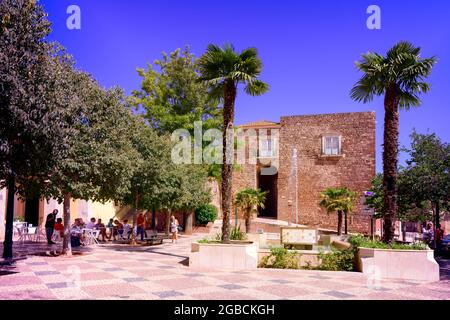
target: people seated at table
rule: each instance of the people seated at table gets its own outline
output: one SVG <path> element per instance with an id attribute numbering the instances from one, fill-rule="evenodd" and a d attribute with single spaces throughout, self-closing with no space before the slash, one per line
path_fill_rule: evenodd
<path id="1" fill-rule="evenodd" d="M 96 222 L 96 218 L 91 218 L 89 223 L 86 225 L 86 229 L 91 229 L 91 230 L 95 229 Z"/>
<path id="2" fill-rule="evenodd" d="M 123 236 L 127 238 L 128 239 L 129 239 L 132 232 L 132 226 L 129 224 L 127 219 L 123 220 Z"/>
<path id="3" fill-rule="evenodd" d="M 422 234 L 423 240 L 426 244 L 431 246 L 433 244 L 434 238 L 433 226 L 432 223 L 427 223 L 425 227 L 422 230 Z"/>
<path id="4" fill-rule="evenodd" d="M 63 220 L 62 218 L 58 218 L 55 224 L 54 228 L 55 232 L 57 232 L 58 233 L 60 238 L 63 238 L 64 236 L 64 229 Z"/>
<path id="5" fill-rule="evenodd" d="M 114 225 L 112 231 L 112 236 L 114 241 L 118 240 L 115 238 L 119 235 L 122 236 L 123 234 L 123 224 L 118 220 L 114 220 Z"/>
<path id="6" fill-rule="evenodd" d="M 84 245 L 84 236 L 82 228 L 82 220 L 80 219 L 75 219 L 75 221 L 73 225 L 71 227 L 71 246 L 74 247 L 79 247 L 80 245 Z"/>
<path id="7" fill-rule="evenodd" d="M 103 224 L 101 219 L 98 219 L 97 223 L 95 224 L 94 229 L 100 231 L 99 238 L 101 235 L 102 239 L 101 242 L 106 242 L 105 238 L 107 238 L 106 232 L 106 228 L 104 224 Z"/>

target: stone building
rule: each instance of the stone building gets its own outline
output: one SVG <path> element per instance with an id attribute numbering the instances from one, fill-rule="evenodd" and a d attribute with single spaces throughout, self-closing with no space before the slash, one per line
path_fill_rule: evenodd
<path id="1" fill-rule="evenodd" d="M 258 188 L 269 192 L 266 200 L 265 209 L 260 212 L 260 216 L 326 229 L 336 230 L 337 225 L 337 214 L 328 215 L 319 205 L 321 192 L 330 187 L 346 187 L 358 193 L 358 199 L 353 213 L 349 216 L 348 224 L 349 231 L 371 233 L 369 210 L 364 205 L 364 192 L 370 188 L 372 180 L 376 173 L 375 156 L 376 117 L 374 112 L 358 112 L 356 113 L 347 113 L 282 117 L 279 123 L 264 121 L 250 123 L 240 126 L 244 132 L 257 132 L 259 149 L 256 162 L 241 164 L 239 170 L 234 173 L 234 193 L 246 187 Z M 252 156 L 250 139 L 246 137 L 246 158 Z"/>

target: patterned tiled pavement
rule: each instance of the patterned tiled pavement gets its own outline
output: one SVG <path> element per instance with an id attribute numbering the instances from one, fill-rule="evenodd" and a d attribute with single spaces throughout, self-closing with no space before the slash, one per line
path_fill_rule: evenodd
<path id="1" fill-rule="evenodd" d="M 68 258 L 54 257 L 42 255 L 29 255 L 26 259 L 18 261 L 15 268 L 0 267 L 0 299 L 140 299 L 213 300 L 285 299 L 306 300 L 342 300 L 353 299 L 364 300 L 371 299 L 394 300 L 425 299 L 450 299 L 450 281 L 447 277 L 437 283 L 419 283 L 408 281 L 381 281 L 373 283 L 360 273 L 293 270 L 279 270 L 259 269 L 254 272 L 230 272 L 215 270 L 192 269 L 187 266 L 190 243 L 196 237 L 183 237 L 178 244 L 165 243 L 161 246 L 151 247 L 133 247 L 108 244 L 86 250 L 81 254 Z M 37 249 L 35 245 L 16 246 L 16 251 L 25 250 L 29 246 L 35 246 L 32 250 L 44 253 L 48 248 L 43 243 Z"/>

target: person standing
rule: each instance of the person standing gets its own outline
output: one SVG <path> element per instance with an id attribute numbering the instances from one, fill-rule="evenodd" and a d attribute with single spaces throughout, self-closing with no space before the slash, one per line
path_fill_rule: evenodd
<path id="1" fill-rule="evenodd" d="M 171 221 L 170 230 L 172 234 L 172 243 L 177 243 L 178 237 L 178 231 L 179 223 L 177 219 L 172 214 L 171 219 Z"/>
<path id="2" fill-rule="evenodd" d="M 110 242 L 112 237 L 113 237 L 114 233 L 114 219 L 110 219 L 107 225 L 106 226 L 106 227 L 109 231 L 110 232 L 108 236 L 107 237 L 107 238 Z"/>
<path id="3" fill-rule="evenodd" d="M 58 233 L 60 238 L 62 239 L 64 236 L 64 229 L 63 220 L 62 218 L 58 218 L 54 227 L 54 230 Z"/>
<path id="4" fill-rule="evenodd" d="M 137 218 L 137 238 L 140 234 L 141 238 L 141 241 L 144 241 L 145 233 L 145 216 L 141 213 L 140 213 Z"/>
<path id="5" fill-rule="evenodd" d="M 58 215 L 58 211 L 56 208 L 53 212 L 47 215 L 45 226 L 47 239 L 49 245 L 56 244 L 56 243 L 52 241 L 52 238 L 54 230 L 56 219 L 57 213 Z"/>
<path id="6" fill-rule="evenodd" d="M 440 255 L 442 248 L 442 243 L 444 235 L 444 230 L 442 229 L 440 224 L 437 224 L 436 227 L 435 235 L 436 247 L 436 251 L 438 255 Z"/>

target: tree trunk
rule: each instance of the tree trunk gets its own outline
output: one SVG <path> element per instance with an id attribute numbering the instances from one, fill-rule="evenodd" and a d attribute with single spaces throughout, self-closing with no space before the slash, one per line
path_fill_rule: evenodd
<path id="1" fill-rule="evenodd" d="M 152 228 L 155 232 L 157 230 L 156 223 L 156 211 L 155 207 L 152 207 Z"/>
<path id="2" fill-rule="evenodd" d="M 234 152 L 234 110 L 236 95 L 236 84 L 232 81 L 226 81 L 224 92 L 224 100 L 223 117 L 224 121 L 223 148 L 222 182 L 222 210 L 223 216 L 222 237 L 223 243 L 228 243 L 230 240 L 230 219 L 232 212 L 232 207 L 233 197 L 232 192 L 233 172 Z M 228 138 L 229 135 L 233 137 L 230 142 Z"/>
<path id="3" fill-rule="evenodd" d="M 383 179 L 384 201 L 384 242 L 389 244 L 392 240 L 394 235 L 394 225 L 397 209 L 397 200 L 396 187 L 397 183 L 398 155 L 399 118 L 398 106 L 399 100 L 396 87 L 387 88 L 385 102 L 384 142 L 383 149 Z"/>
<path id="4" fill-rule="evenodd" d="M 171 215 L 171 210 L 167 210 L 166 215 L 166 221 L 165 232 L 168 237 L 170 234 Z"/>
<path id="5" fill-rule="evenodd" d="M 342 233 L 342 222 L 343 218 L 342 211 L 338 211 L 338 225 L 337 230 L 339 237 Z"/>
<path id="6" fill-rule="evenodd" d="M 135 198 L 135 203 L 134 207 L 133 222 L 131 236 L 131 240 L 130 245 L 137 245 L 136 237 L 136 233 L 135 230 L 137 225 L 137 221 L 138 209 L 140 200 L 140 196 L 138 193 Z"/>
<path id="7" fill-rule="evenodd" d="M 184 233 L 187 235 L 191 235 L 193 231 L 193 212 L 186 212 L 186 216 L 184 229 Z"/>
<path id="8" fill-rule="evenodd" d="M 251 226 L 251 222 L 252 216 L 251 210 L 250 210 L 246 212 L 245 219 L 245 225 L 247 235 L 249 233 L 250 233 Z"/>
<path id="9" fill-rule="evenodd" d="M 436 251 L 437 249 L 437 242 L 436 231 L 438 227 L 439 224 L 440 226 L 440 208 L 439 201 L 438 199 L 435 205 L 435 216 L 434 233 L 434 247 Z"/>
<path id="10" fill-rule="evenodd" d="M 64 229 L 63 246 L 62 250 L 62 254 L 68 256 L 72 255 L 71 244 L 71 231 L 70 233 L 71 225 L 71 215 L 70 211 L 71 195 L 70 193 L 64 195 L 63 206 Z"/>
<path id="11" fill-rule="evenodd" d="M 8 180 L 7 191 L 7 202 L 6 215 L 5 238 L 4 243 L 3 258 L 9 260 L 13 258 L 13 234 L 14 206 L 15 194 L 16 190 L 15 181 L 14 177 L 12 177 Z"/>

